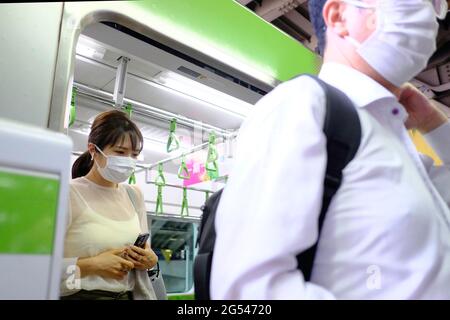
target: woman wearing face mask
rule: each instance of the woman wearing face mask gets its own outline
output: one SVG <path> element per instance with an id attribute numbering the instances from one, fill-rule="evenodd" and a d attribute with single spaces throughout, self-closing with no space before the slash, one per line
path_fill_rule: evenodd
<path id="1" fill-rule="evenodd" d="M 143 147 L 143 138 L 139 129 L 123 112 L 115 110 L 102 113 L 98 115 L 92 125 L 88 140 L 88 150 L 77 159 L 72 168 L 69 214 L 64 246 L 64 265 L 61 292 L 62 299 L 133 299 L 133 292 L 139 284 L 138 275 L 155 266 L 158 258 L 147 243 L 144 249 L 132 246 L 138 235 L 148 231 L 145 207 L 142 193 L 137 186 L 131 186 L 119 183 L 126 181 L 134 171 L 137 158 Z M 149 299 L 155 298 L 150 284 L 144 298 Z M 137 203 L 135 208 L 128 193 L 133 192 Z"/>

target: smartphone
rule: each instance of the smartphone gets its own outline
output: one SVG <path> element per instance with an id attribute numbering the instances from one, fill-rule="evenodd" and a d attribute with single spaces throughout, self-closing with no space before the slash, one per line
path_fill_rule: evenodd
<path id="1" fill-rule="evenodd" d="M 144 248 L 145 246 L 145 244 L 148 239 L 150 235 L 149 233 L 143 233 L 145 234 L 140 234 L 137 238 L 134 244 L 134 246 L 141 247 L 139 248 Z"/>

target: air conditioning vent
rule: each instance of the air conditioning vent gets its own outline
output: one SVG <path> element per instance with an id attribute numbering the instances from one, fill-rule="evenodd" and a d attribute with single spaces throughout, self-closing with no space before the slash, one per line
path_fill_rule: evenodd
<path id="1" fill-rule="evenodd" d="M 212 66 L 206 64 L 177 50 L 167 46 L 155 40 L 138 33 L 126 27 L 116 23 L 103 21 L 101 23 L 108 26 L 127 34 L 135 38 L 145 42 L 162 50 L 177 57 L 189 62 L 199 67 L 204 69 L 232 82 L 248 89 L 257 93 L 263 96 L 268 92 L 259 88 L 218 69 Z M 187 72 L 192 72 L 198 73 L 192 70 L 188 69 Z M 197 78 L 199 76 L 193 76 Z M 185 71 L 179 70 L 183 72 Z"/>
<path id="2" fill-rule="evenodd" d="M 199 73 L 186 67 L 182 66 L 181 66 L 176 69 L 190 76 L 196 78 L 198 78 L 203 75 Z"/>

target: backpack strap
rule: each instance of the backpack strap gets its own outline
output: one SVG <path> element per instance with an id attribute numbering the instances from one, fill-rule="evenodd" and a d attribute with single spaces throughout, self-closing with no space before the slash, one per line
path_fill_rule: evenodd
<path id="1" fill-rule="evenodd" d="M 223 188 L 209 197 L 206 201 L 204 206 L 202 206 L 202 215 L 197 238 L 198 251 L 194 261 L 193 271 L 195 299 L 198 300 L 210 300 L 210 287 L 211 267 L 216 236 L 215 227 L 215 216 L 223 190 Z"/>
<path id="2" fill-rule="evenodd" d="M 331 201 L 342 183 L 342 171 L 346 166 L 354 157 L 359 147 L 361 139 L 361 126 L 358 114 L 352 102 L 343 92 L 319 79 L 317 76 L 306 75 L 311 77 L 321 86 L 325 93 L 326 99 L 325 119 L 323 129 L 327 139 L 327 162 L 321 211 L 319 216 L 318 227 L 319 234 L 317 242 L 311 247 L 297 256 L 298 267 L 303 273 L 306 282 L 310 280 L 318 243 L 327 211 Z"/>

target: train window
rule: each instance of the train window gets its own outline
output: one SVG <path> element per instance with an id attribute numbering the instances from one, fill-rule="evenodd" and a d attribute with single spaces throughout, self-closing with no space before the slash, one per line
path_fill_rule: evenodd
<path id="1" fill-rule="evenodd" d="M 193 264 L 195 253 L 195 242 L 197 230 L 197 224 L 192 222 L 175 221 L 164 218 L 153 218 L 151 229 L 152 239 L 151 237 L 152 248 L 158 256 L 159 260 L 160 269 L 163 275 L 166 288 L 168 294 L 173 294 L 186 293 L 193 290 Z"/>

